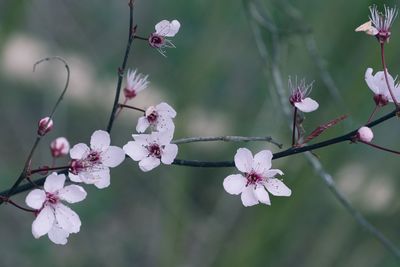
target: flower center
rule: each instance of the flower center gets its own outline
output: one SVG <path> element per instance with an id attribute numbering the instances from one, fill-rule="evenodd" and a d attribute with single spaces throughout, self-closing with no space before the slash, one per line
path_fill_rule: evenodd
<path id="1" fill-rule="evenodd" d="M 147 147 L 147 148 L 149 152 L 149 156 L 152 156 L 157 158 L 161 158 L 161 149 L 159 145 L 157 144 L 151 144 L 151 145 Z"/>
<path id="2" fill-rule="evenodd" d="M 154 47 L 155 48 L 160 48 L 164 45 L 165 41 L 164 37 L 161 36 L 154 33 L 152 34 L 151 34 L 149 38 L 149 42 L 150 46 Z"/>
<path id="3" fill-rule="evenodd" d="M 154 124 L 157 120 L 158 119 L 158 115 L 156 111 L 154 111 L 146 117 L 150 124 Z"/>
<path id="4" fill-rule="evenodd" d="M 46 201 L 49 203 L 54 204 L 58 203 L 59 199 L 60 198 L 56 195 L 52 193 L 46 192 Z"/>
<path id="5" fill-rule="evenodd" d="M 375 104 L 382 107 L 388 104 L 389 101 L 387 97 L 381 94 L 374 94 L 374 97 L 373 97 Z"/>
<path id="6" fill-rule="evenodd" d="M 96 151 L 91 151 L 87 157 L 86 159 L 90 162 L 93 163 L 93 164 L 98 162 L 99 160 L 100 162 L 100 153 Z"/>
<path id="7" fill-rule="evenodd" d="M 247 183 L 246 184 L 246 188 L 249 185 L 254 185 L 258 183 L 263 181 L 263 177 L 260 175 L 254 172 L 253 172 L 246 174 Z"/>
<path id="8" fill-rule="evenodd" d="M 135 95 L 137 95 L 135 90 L 133 89 L 124 88 L 124 95 L 127 99 L 131 99 L 135 97 L 137 96 Z"/>
<path id="9" fill-rule="evenodd" d="M 293 105 L 295 103 L 301 102 L 304 97 L 302 90 L 300 88 L 296 88 L 292 93 L 289 99 L 290 103 Z"/>

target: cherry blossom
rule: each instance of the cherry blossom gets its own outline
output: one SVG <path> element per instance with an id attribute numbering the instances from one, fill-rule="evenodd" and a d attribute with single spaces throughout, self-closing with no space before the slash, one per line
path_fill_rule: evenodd
<path id="1" fill-rule="evenodd" d="M 374 100 L 377 105 L 381 106 L 385 106 L 389 102 L 393 102 L 391 95 L 386 82 L 385 77 L 384 71 L 379 71 L 374 75 L 372 75 L 373 71 L 373 68 L 368 68 L 365 73 L 365 80 L 369 88 L 373 91 L 374 95 Z M 392 76 L 388 72 L 388 82 L 390 87 L 393 91 L 394 96 L 396 100 L 400 100 L 400 89 L 398 84 L 395 85 L 395 82 Z"/>
<path id="2" fill-rule="evenodd" d="M 36 239 L 47 234 L 50 240 L 56 244 L 66 244 L 69 234 L 74 233 L 78 233 L 80 229 L 81 223 L 79 216 L 72 210 L 68 207 L 64 205 L 61 201 L 65 201 L 69 203 L 74 203 L 79 202 L 85 199 L 87 194 L 85 190 L 81 186 L 75 185 L 64 186 L 65 180 L 66 178 L 64 174 L 58 174 L 54 172 L 46 178 L 44 185 L 44 190 L 38 189 L 33 190 L 26 196 L 26 204 L 33 209 L 37 209 L 36 218 L 32 224 L 32 234 Z"/>
<path id="3" fill-rule="evenodd" d="M 244 206 L 252 206 L 257 204 L 260 202 L 267 205 L 271 204 L 268 192 L 275 196 L 291 196 L 291 190 L 280 180 L 274 177 L 278 174 L 283 175 L 282 171 L 278 169 L 270 169 L 272 165 L 271 161 L 273 156 L 270 150 L 263 150 L 253 156 L 249 149 L 243 148 L 239 148 L 234 158 L 236 168 L 244 174 L 235 174 L 227 176 L 224 180 L 223 185 L 225 190 L 230 194 L 237 195 L 241 194 L 241 199 Z"/>
<path id="4" fill-rule="evenodd" d="M 53 127 L 53 120 L 52 120 L 48 117 L 47 117 L 40 119 L 40 121 L 38 123 L 38 127 L 37 134 L 41 136 L 43 136 L 47 133 L 51 131 Z"/>
<path id="5" fill-rule="evenodd" d="M 296 107 L 298 109 L 303 112 L 310 112 L 314 111 L 318 109 L 319 105 L 316 101 L 308 97 L 308 96 L 311 92 L 312 88 L 312 83 L 308 85 L 305 84 L 305 80 L 304 79 L 299 82 L 301 83 L 298 83 L 296 78 L 295 84 L 292 84 L 292 82 L 290 78 L 289 80 L 289 88 L 290 88 L 292 92 L 290 97 L 289 100 L 292 106 Z"/>
<path id="6" fill-rule="evenodd" d="M 139 118 L 136 128 L 137 132 L 142 133 L 150 126 L 158 131 L 173 131 L 175 127 L 172 118 L 176 117 L 176 112 L 171 106 L 166 103 L 162 102 L 156 106 L 150 106 L 145 112 L 145 116 Z"/>
<path id="7" fill-rule="evenodd" d="M 73 159 L 71 163 L 71 172 L 68 174 L 70 179 L 75 182 L 83 182 L 87 184 L 93 184 L 100 189 L 110 186 L 110 172 L 109 168 L 113 168 L 119 165 L 125 158 L 125 154 L 123 150 L 116 146 L 110 146 L 110 136 L 106 131 L 98 130 L 92 134 L 90 144 L 90 149 L 86 144 L 82 143 L 76 144 L 70 151 L 70 157 Z"/>
<path id="8" fill-rule="evenodd" d="M 133 99 L 140 91 L 142 91 L 148 87 L 149 82 L 147 81 L 148 75 L 144 76 L 146 75 L 140 74 L 142 73 L 137 74 L 137 70 L 134 71 L 128 70 L 127 77 L 127 83 L 125 88 L 124 89 L 124 96 L 125 96 L 127 100 Z"/>
<path id="9" fill-rule="evenodd" d="M 362 141 L 367 142 L 371 142 L 374 136 L 373 132 L 372 131 L 369 127 L 363 126 L 365 127 L 361 127 L 357 132 L 357 138 Z"/>
<path id="10" fill-rule="evenodd" d="M 357 28 L 356 29 L 357 32 L 363 31 L 369 35 L 376 36 L 380 43 L 388 42 L 391 35 L 391 27 L 394 20 L 397 17 L 398 11 L 396 8 L 390 8 L 384 5 L 384 10 L 385 10 L 384 14 L 378 11 L 377 7 L 378 6 L 374 5 L 368 9 L 370 9 L 370 20 Z"/>
<path id="11" fill-rule="evenodd" d="M 178 146 L 175 144 L 170 144 L 173 136 L 173 131 L 165 131 L 163 132 L 153 132 L 150 134 L 132 135 L 135 141 L 129 141 L 123 148 L 126 154 L 130 157 L 135 161 L 139 161 L 139 166 L 142 171 L 146 172 L 151 170 L 160 165 L 160 162 L 169 165 L 173 162 L 178 152 Z"/>
<path id="12" fill-rule="evenodd" d="M 50 147 L 51 153 L 54 158 L 61 157 L 66 155 L 69 153 L 70 145 L 68 141 L 65 137 L 59 137 L 57 138 L 51 142 Z"/>
<path id="13" fill-rule="evenodd" d="M 175 20 L 171 21 L 171 22 L 167 20 L 163 20 L 161 21 L 155 25 L 155 28 L 156 32 L 152 33 L 149 38 L 148 40 L 150 45 L 151 46 L 155 48 L 164 56 L 165 56 L 165 48 L 175 48 L 175 45 L 168 39 L 164 37 L 173 37 L 177 34 L 179 30 L 181 25 L 180 25 L 179 21 Z"/>

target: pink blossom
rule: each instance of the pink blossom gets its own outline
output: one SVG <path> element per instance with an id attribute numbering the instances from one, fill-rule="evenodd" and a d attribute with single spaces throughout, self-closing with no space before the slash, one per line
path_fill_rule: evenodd
<path id="1" fill-rule="evenodd" d="M 227 176 L 224 180 L 223 185 L 225 190 L 230 194 L 237 195 L 241 194 L 241 199 L 244 206 L 252 206 L 257 204 L 260 202 L 267 205 L 271 204 L 268 192 L 275 196 L 291 196 L 291 190 L 280 180 L 274 177 L 277 175 L 283 175 L 282 171 L 278 169 L 271 169 L 272 163 L 271 161 L 273 156 L 270 150 L 262 150 L 253 157 L 252 153 L 247 148 L 239 148 L 234 158 L 236 167 L 240 171 L 244 174 L 235 174 Z"/>
<path id="2" fill-rule="evenodd" d="M 66 178 L 64 174 L 53 173 L 47 177 L 44 186 L 44 190 L 38 189 L 33 190 L 26 196 L 26 204 L 31 207 L 38 210 L 37 216 L 32 225 L 32 233 L 35 238 L 48 234 L 49 239 L 56 244 L 66 244 L 69 234 L 74 233 L 78 233 L 80 229 L 81 223 L 79 216 L 72 210 L 68 207 L 64 205 L 61 201 L 65 201 L 69 203 L 74 203 L 79 202 L 85 199 L 87 194 L 85 190 L 81 186 L 75 185 L 71 185 L 64 187 L 65 180 Z"/>
<path id="3" fill-rule="evenodd" d="M 359 129 L 357 133 L 357 138 L 362 141 L 367 142 L 371 142 L 374 136 L 373 132 L 372 131 L 369 127 L 364 126 Z"/>
<path id="4" fill-rule="evenodd" d="M 48 117 L 44 117 L 46 118 L 43 118 L 39 121 L 38 126 L 37 134 L 41 136 L 43 136 L 47 133 L 51 131 L 53 127 L 53 120 L 52 120 Z"/>
<path id="5" fill-rule="evenodd" d="M 142 133 L 146 130 L 149 126 L 158 131 L 174 131 L 175 126 L 172 120 L 176 115 L 176 111 L 172 107 L 166 103 L 162 102 L 156 106 L 150 106 L 146 111 L 144 116 L 139 118 L 136 128 L 137 132 Z"/>
<path id="6" fill-rule="evenodd" d="M 168 39 L 165 37 L 173 37 L 177 34 L 181 26 L 179 22 L 180 21 L 174 20 L 170 22 L 167 20 L 163 20 L 156 24 L 155 28 L 156 32 L 152 33 L 149 38 L 149 45 L 155 48 L 164 56 L 165 56 L 165 48 L 175 48 L 175 45 Z"/>
<path id="7" fill-rule="evenodd" d="M 136 74 L 137 70 L 134 71 L 128 70 L 127 77 L 127 83 L 125 88 L 124 89 L 124 96 L 129 100 L 135 97 L 140 92 L 147 88 L 149 82 L 147 81 L 148 75 L 144 76 L 146 75 L 140 74 L 142 73 Z"/>
<path id="8" fill-rule="evenodd" d="M 368 68 L 365 73 L 365 80 L 369 88 L 373 91 L 374 95 L 374 100 L 377 105 L 381 106 L 385 106 L 389 102 L 393 102 L 390 92 L 385 79 L 384 71 L 379 71 L 374 75 L 372 75 L 373 72 L 373 68 Z M 388 82 L 390 87 L 393 91 L 394 96 L 398 102 L 400 99 L 400 89 L 398 84 L 395 85 L 395 82 L 392 76 L 388 72 Z"/>
<path id="9" fill-rule="evenodd" d="M 72 159 L 71 168 L 71 172 L 68 174 L 70 179 L 75 182 L 83 182 L 87 184 L 93 184 L 100 189 L 110 186 L 110 172 L 109 168 L 113 168 L 121 164 L 125 158 L 125 154 L 123 150 L 116 146 L 110 146 L 110 136 L 106 131 L 98 130 L 92 134 L 90 144 L 90 149 L 86 144 L 82 143 L 76 144 L 70 151 L 70 155 Z"/>
<path id="10" fill-rule="evenodd" d="M 305 80 L 301 80 L 300 83 L 297 83 L 297 78 L 294 85 L 292 82 L 290 78 L 289 80 L 289 87 L 292 91 L 291 95 L 289 99 L 291 105 L 303 112 L 310 112 L 314 111 L 318 109 L 319 105 L 316 101 L 308 97 L 308 96 L 311 92 L 312 88 L 312 84 L 307 85 L 305 84 Z"/>
<path id="11" fill-rule="evenodd" d="M 52 141 L 50 145 L 50 147 L 51 153 L 54 158 L 61 157 L 66 155 L 69 153 L 70 145 L 68 141 L 65 137 L 58 137 L 58 138 Z"/>

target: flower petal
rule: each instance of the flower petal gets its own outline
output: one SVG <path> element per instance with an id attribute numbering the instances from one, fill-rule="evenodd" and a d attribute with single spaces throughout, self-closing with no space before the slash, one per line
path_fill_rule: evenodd
<path id="1" fill-rule="evenodd" d="M 155 168 L 160 165 L 160 159 L 153 157 L 150 156 L 143 159 L 139 162 L 139 166 L 140 168 L 143 172 L 147 172 Z"/>
<path id="2" fill-rule="evenodd" d="M 258 204 L 259 202 L 255 195 L 254 188 L 254 186 L 248 186 L 244 188 L 241 195 L 241 199 L 244 206 L 249 207 L 247 206 L 252 206 Z"/>
<path id="3" fill-rule="evenodd" d="M 91 149 L 98 151 L 101 151 L 105 149 L 110 146 L 110 142 L 111 142 L 109 133 L 105 131 L 101 130 L 97 130 L 92 134 L 90 144 Z"/>
<path id="4" fill-rule="evenodd" d="M 83 143 L 79 143 L 79 144 L 74 145 L 72 149 L 70 149 L 70 157 L 73 159 L 81 159 L 85 157 L 88 153 L 90 150 L 90 149 L 87 145 Z"/>
<path id="5" fill-rule="evenodd" d="M 175 144 L 167 144 L 162 151 L 161 158 L 161 162 L 168 165 L 172 164 L 172 163 L 176 157 L 178 152 L 178 146 Z"/>
<path id="6" fill-rule="evenodd" d="M 247 181 L 245 177 L 240 174 L 233 174 L 235 175 L 230 175 L 225 178 L 223 182 L 223 186 L 226 192 L 230 194 L 237 195 L 241 193 L 245 187 Z"/>
<path id="7" fill-rule="evenodd" d="M 25 200 L 26 204 L 30 207 L 34 209 L 40 209 L 43 205 L 46 199 L 46 195 L 44 190 L 36 189 L 34 189 L 28 194 Z"/>
<path id="8" fill-rule="evenodd" d="M 368 86 L 374 93 L 375 94 L 380 94 L 380 90 L 378 86 L 376 85 L 375 78 L 372 74 L 373 73 L 373 69 L 368 67 L 365 73 L 365 80 Z"/>
<path id="9" fill-rule="evenodd" d="M 112 168 L 117 166 L 123 162 L 125 158 L 125 154 L 124 150 L 119 147 L 115 146 L 110 146 L 110 147 L 101 153 L 101 160 L 103 164 L 104 165 L 108 167 L 112 167 Z"/>
<path id="10" fill-rule="evenodd" d="M 76 175 L 70 172 L 68 175 L 69 179 L 74 182 L 81 183 L 79 182 L 83 182 L 80 176 L 81 175 Z"/>
<path id="11" fill-rule="evenodd" d="M 235 164 L 237 169 L 242 172 L 247 173 L 245 172 L 249 172 L 252 170 L 253 158 L 251 151 L 246 148 L 239 148 L 237 151 L 237 152 L 234 157 Z"/>
<path id="12" fill-rule="evenodd" d="M 69 233 L 61 228 L 56 224 L 53 224 L 53 226 L 48 233 L 48 236 L 51 241 L 56 244 L 60 245 L 64 245 L 67 243 L 67 239 L 69 235 Z"/>
<path id="13" fill-rule="evenodd" d="M 123 146 L 123 149 L 127 155 L 135 161 L 139 161 L 145 158 L 149 153 L 148 149 L 143 146 L 140 142 L 133 141 L 129 141 L 126 145 Z"/>
<path id="14" fill-rule="evenodd" d="M 136 131 L 140 133 L 142 133 L 146 131 L 146 130 L 150 125 L 150 124 L 147 118 L 143 116 L 139 118 L 138 121 L 136 128 Z"/>
<path id="15" fill-rule="evenodd" d="M 80 186 L 76 185 L 70 185 L 65 187 L 59 191 L 59 196 L 61 199 L 66 201 L 70 203 L 74 203 L 79 202 L 85 199 L 87 195 L 86 191 Z"/>
<path id="16" fill-rule="evenodd" d="M 276 176 L 277 174 L 282 175 L 284 174 L 281 170 L 277 169 L 271 169 L 266 171 L 265 171 L 263 176 L 265 177 L 272 178 Z"/>
<path id="17" fill-rule="evenodd" d="M 55 172 L 54 172 L 48 176 L 45 181 L 44 186 L 45 191 L 51 193 L 56 193 L 56 192 L 64 187 L 64 185 L 66 177 L 64 174 L 58 174 Z"/>
<path id="18" fill-rule="evenodd" d="M 252 168 L 256 173 L 261 174 L 262 174 L 267 170 L 271 168 L 272 163 L 271 163 L 273 155 L 272 155 L 271 151 L 267 150 L 263 150 L 254 155 L 254 159 L 252 164 Z"/>
<path id="19" fill-rule="evenodd" d="M 267 179 L 265 183 L 264 184 L 267 189 L 272 195 L 277 196 L 290 196 L 291 194 L 291 190 L 280 180 L 276 178 L 270 178 L 272 179 Z"/>
<path id="20" fill-rule="evenodd" d="M 174 118 L 175 117 L 177 113 L 176 112 L 171 106 L 164 102 L 163 102 L 159 104 L 155 107 L 156 109 L 158 114 L 163 116 L 166 117 Z"/>
<path id="21" fill-rule="evenodd" d="M 271 204 L 268 192 L 265 190 L 264 186 L 257 186 L 255 190 L 254 191 L 256 197 L 260 202 L 265 204 L 267 205 L 271 205 Z"/>
<path id="22" fill-rule="evenodd" d="M 110 184 L 110 174 L 109 169 L 107 170 L 105 170 L 99 173 L 98 174 L 100 178 L 96 179 L 96 182 L 93 184 L 99 189 L 103 189 L 109 186 Z"/>
<path id="23" fill-rule="evenodd" d="M 155 25 L 156 33 L 162 36 L 171 37 L 175 36 L 177 32 L 178 32 L 180 27 L 180 23 L 176 20 L 174 20 L 171 22 L 170 22 L 167 20 L 163 20 L 158 23 Z"/>
<path id="24" fill-rule="evenodd" d="M 81 224 L 80 218 L 79 217 L 73 210 L 61 203 L 58 203 L 55 207 L 55 214 L 56 220 L 60 228 L 61 228 L 69 233 L 75 233 L 79 232 Z"/>
<path id="25" fill-rule="evenodd" d="M 50 230 L 54 222 L 54 214 L 52 208 L 48 206 L 45 206 L 40 212 L 32 224 L 32 233 L 33 235 L 36 239 L 48 233 Z"/>
<path id="26" fill-rule="evenodd" d="M 172 133 L 174 132 L 175 128 L 175 126 L 172 119 L 170 117 L 160 116 L 157 122 L 156 130 L 160 132 L 168 131 Z M 171 137 L 171 139 L 166 142 L 170 142 L 172 139 Z"/>
<path id="27" fill-rule="evenodd" d="M 166 145 L 170 143 L 173 137 L 174 131 L 174 129 L 168 129 L 170 130 L 159 132 L 152 132 L 151 134 L 151 138 L 156 141 L 159 145 Z"/>
<path id="28" fill-rule="evenodd" d="M 299 102 L 294 103 L 294 104 L 300 111 L 305 112 L 311 112 L 316 110 L 317 108 L 318 110 L 319 105 L 316 101 L 310 98 L 306 98 Z"/>

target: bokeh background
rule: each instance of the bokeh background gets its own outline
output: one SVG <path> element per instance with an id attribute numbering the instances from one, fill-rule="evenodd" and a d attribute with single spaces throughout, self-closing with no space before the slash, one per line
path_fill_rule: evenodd
<path id="1" fill-rule="evenodd" d="M 301 154 L 274 161 L 274 166 L 285 171 L 284 182 L 294 191 L 290 198 L 272 198 L 272 206 L 243 207 L 239 198 L 225 193 L 222 186 L 223 177 L 238 171 L 234 168 L 204 169 L 176 166 L 163 166 L 147 173 L 141 172 L 133 161 L 127 160 L 119 168 L 112 170 L 112 185 L 103 191 L 87 185 L 88 196 L 86 201 L 72 205 L 83 222 L 80 234 L 71 235 L 66 246 L 53 245 L 46 236 L 36 241 L 31 234 L 32 216 L 7 205 L 0 206 L 0 266 L 289 266 L 398 266 L 398 261 L 370 234 L 357 224 Z M 364 82 L 364 72 L 368 66 L 380 70 L 379 45 L 373 38 L 353 30 L 367 20 L 370 1 L 322 1 L 314 0 L 282 1 L 262 0 L 253 2 L 245 0 L 137 1 L 134 14 L 139 34 L 145 36 L 152 32 L 156 23 L 163 19 L 178 19 L 183 26 L 173 41 L 178 48 L 168 50 L 166 59 L 142 41 L 135 41 L 128 66 L 150 75 L 151 86 L 130 104 L 143 108 L 166 100 L 177 110 L 175 137 L 227 135 L 272 136 L 287 148 L 290 143 L 290 131 L 275 90 L 270 64 L 273 57 L 282 75 L 286 91 L 287 76 L 298 76 L 314 82 L 313 97 L 320 102 L 320 110 L 306 116 L 304 127 L 309 133 L 318 125 L 346 113 L 350 118 L 321 136 L 320 140 L 338 135 L 365 123 L 374 106 L 371 93 Z M 50 160 L 48 145 L 57 136 L 66 136 L 71 143 L 88 142 L 92 131 L 105 128 L 112 105 L 117 75 L 116 70 L 121 63 L 127 38 L 128 14 L 127 1 L 61 0 L 10 1 L 2 0 L 0 6 L 0 184 L 3 191 L 11 185 L 19 173 L 34 138 L 37 120 L 48 114 L 64 83 L 66 71 L 59 62 L 44 63 L 32 74 L 32 64 L 42 57 L 58 55 L 66 59 L 71 67 L 71 83 L 65 99 L 56 114 L 54 130 L 46 136 L 34 158 L 33 166 L 48 164 Z M 331 174 L 339 189 L 366 218 L 396 244 L 400 245 L 399 165 L 398 157 L 361 145 L 345 143 L 316 151 L 324 167 Z M 238 147 L 245 146 L 256 152 L 266 148 L 276 151 L 280 150 L 269 143 L 222 143 L 180 145 L 179 158 L 211 160 L 231 160 Z M 122 147 L 131 137 L 139 114 L 125 110 L 114 125 L 112 142 Z M 395 118 L 375 128 L 375 142 L 399 150 L 398 134 L 400 129 Z M 387 48 L 387 63 L 392 74 L 400 73 L 399 20 L 394 23 L 391 40 Z M 267 60 L 261 57 L 253 35 L 254 23 L 269 50 Z M 262 14 L 267 16 L 266 24 L 275 26 L 280 40 L 271 42 L 271 34 L 260 23 Z M 13 198 L 23 204 L 25 193 Z M 384 2 L 394 6 L 395 1 Z M 391 109 L 387 106 L 380 114 Z"/>

